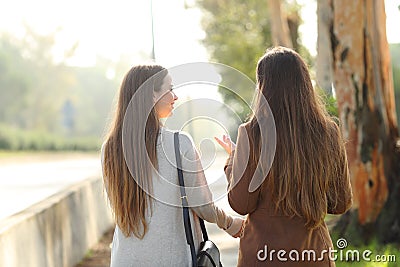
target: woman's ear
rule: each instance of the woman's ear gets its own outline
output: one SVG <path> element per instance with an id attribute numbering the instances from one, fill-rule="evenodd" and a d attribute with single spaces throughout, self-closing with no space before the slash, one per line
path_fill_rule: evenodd
<path id="1" fill-rule="evenodd" d="M 153 97 L 153 100 L 154 104 L 158 102 L 160 99 L 161 98 L 160 93 L 162 91 L 153 90 L 153 95 L 152 93 Z"/>

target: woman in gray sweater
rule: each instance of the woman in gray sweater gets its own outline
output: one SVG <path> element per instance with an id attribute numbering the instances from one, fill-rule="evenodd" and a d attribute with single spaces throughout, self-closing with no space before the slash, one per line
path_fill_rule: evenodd
<path id="1" fill-rule="evenodd" d="M 174 149 L 173 132 L 163 127 L 160 120 L 171 115 L 177 97 L 172 90 L 172 80 L 166 69 L 157 65 L 140 65 L 132 68 L 126 75 L 120 88 L 115 115 L 102 149 L 102 164 L 104 183 L 116 223 L 112 246 L 111 266 L 192 266 L 190 249 L 186 242 Z M 241 231 L 242 219 L 228 215 L 221 209 L 214 205 L 195 145 L 188 134 L 181 133 L 179 138 L 183 170 L 188 202 L 192 212 L 190 214 L 196 250 L 201 242 L 201 233 L 198 216 L 211 223 L 215 223 L 233 237 L 238 237 Z"/>

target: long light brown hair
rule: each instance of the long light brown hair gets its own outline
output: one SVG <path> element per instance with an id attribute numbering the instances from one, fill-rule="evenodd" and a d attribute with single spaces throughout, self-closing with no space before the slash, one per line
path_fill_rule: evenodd
<path id="1" fill-rule="evenodd" d="M 151 212 L 151 200 L 146 192 L 151 189 L 151 182 L 153 166 L 157 166 L 156 148 L 158 135 L 160 128 L 160 123 L 154 107 L 153 91 L 160 90 L 163 78 L 167 75 L 167 70 L 158 65 L 140 65 L 131 68 L 124 78 L 120 88 L 118 101 L 113 121 L 107 135 L 103 148 L 104 158 L 103 169 L 105 186 L 116 223 L 126 237 L 132 234 L 142 240 L 148 229 L 146 218 L 147 212 Z"/>
<path id="2" fill-rule="evenodd" d="M 327 212 L 328 203 L 334 202 L 336 189 L 334 181 L 339 175 L 343 175 L 343 168 L 347 163 L 344 145 L 338 126 L 328 114 L 319 96 L 313 88 L 307 66 L 300 56 L 293 50 L 281 47 L 276 47 L 268 50 L 260 59 L 257 66 L 257 83 L 259 97 L 264 96 L 267 100 L 275 120 L 276 134 L 276 150 L 272 165 L 264 184 L 269 186 L 276 209 L 289 216 L 299 216 L 305 219 L 307 227 L 314 228 L 322 222 Z M 257 162 L 260 158 L 261 145 L 266 140 L 260 140 L 260 124 L 254 114 L 249 123 L 250 127 L 249 137 L 253 148 L 253 160 Z M 255 106 L 255 114 L 263 114 L 264 107 L 260 104 Z"/>

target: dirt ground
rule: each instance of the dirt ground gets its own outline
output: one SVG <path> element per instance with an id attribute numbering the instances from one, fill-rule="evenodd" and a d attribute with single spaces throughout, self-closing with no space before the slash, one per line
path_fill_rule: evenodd
<path id="1" fill-rule="evenodd" d="M 74 266 L 76 267 L 109 267 L 110 265 L 110 252 L 111 254 L 110 243 L 111 245 L 113 235 L 114 227 L 113 227 L 107 231 L 95 246 L 88 251 L 86 257 L 78 264 Z"/>

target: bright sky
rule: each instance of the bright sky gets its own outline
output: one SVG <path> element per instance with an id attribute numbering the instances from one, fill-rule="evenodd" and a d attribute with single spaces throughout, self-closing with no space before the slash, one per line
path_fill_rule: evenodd
<path id="1" fill-rule="evenodd" d="M 0 31 L 8 31 L 18 35 L 22 35 L 24 22 L 41 33 L 47 33 L 54 32 L 57 28 L 61 29 L 57 39 L 60 51 L 71 46 L 75 43 L 79 43 L 74 60 L 70 64 L 85 65 L 95 64 L 96 55 L 99 54 L 107 58 L 118 60 L 121 54 L 128 55 L 136 62 L 142 61 L 150 55 L 152 45 L 150 0 L 138 0 L 134 1 L 118 0 L 66 0 L 16 0 L 10 1 L 0 0 Z M 194 7 L 194 0 L 153 0 L 153 11 L 156 61 L 164 66 L 169 67 L 187 62 L 204 61 L 208 60 L 206 51 L 199 41 L 206 35 L 201 28 L 200 21 L 202 15 L 200 11 Z M 303 35 L 303 41 L 315 55 L 316 29 L 316 1 L 304 0 L 297 0 L 300 4 L 304 4 L 303 17 L 305 24 L 300 29 Z M 400 35 L 398 31 L 400 23 L 400 12 L 398 8 L 400 0 L 386 0 L 387 24 L 388 41 L 392 43 L 400 42 Z"/>
<path id="2" fill-rule="evenodd" d="M 67 1 L 53 0 L 15 0 L 1 3 L 6 0 L 0 0 L 0 31 L 6 30 L 21 36 L 23 32 L 23 21 L 41 33 L 53 33 L 59 26 L 61 30 L 57 40 L 60 44 L 60 50 L 65 47 L 71 47 L 74 43 L 79 42 L 75 60 L 72 64 L 87 65 L 94 64 L 97 54 L 116 60 L 123 54 L 131 56 L 138 61 L 145 59 L 150 55 L 152 45 L 151 22 L 151 0 L 130 1 L 122 0 L 71 0 Z M 167 67 L 177 64 L 202 60 L 207 60 L 206 50 L 197 41 L 205 36 L 200 25 L 201 12 L 193 7 L 193 0 L 174 0 L 170 1 L 160 0 L 153 0 L 154 33 L 155 37 L 155 50 L 157 62 Z"/>

